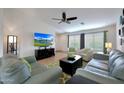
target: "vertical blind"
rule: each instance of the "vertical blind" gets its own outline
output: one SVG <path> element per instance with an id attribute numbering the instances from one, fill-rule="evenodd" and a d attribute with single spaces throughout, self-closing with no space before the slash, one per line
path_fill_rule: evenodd
<path id="1" fill-rule="evenodd" d="M 80 49 L 80 35 L 70 35 L 69 38 L 69 47 L 71 48 Z"/>
<path id="2" fill-rule="evenodd" d="M 95 51 L 100 52 L 104 52 L 104 32 L 100 32 L 96 33 L 93 33 L 85 34 L 85 48 L 89 48 L 94 50 Z"/>
<path id="3" fill-rule="evenodd" d="M 69 40 L 68 43 L 69 47 L 68 45 L 69 49 L 71 47 L 77 49 L 88 48 L 92 49 L 97 52 L 105 52 L 105 51 L 104 47 L 105 49 L 104 44 L 106 41 L 106 34 L 105 33 L 107 32 L 97 32 L 95 33 L 89 33 L 77 35 L 69 35 L 68 40 Z M 81 45 L 82 44 L 84 45 Z"/>

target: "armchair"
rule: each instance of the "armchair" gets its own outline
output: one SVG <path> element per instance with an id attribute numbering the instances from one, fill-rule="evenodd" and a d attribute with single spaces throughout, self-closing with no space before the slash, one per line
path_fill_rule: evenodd
<path id="1" fill-rule="evenodd" d="M 93 50 L 87 48 L 83 48 L 85 49 L 82 49 L 76 52 L 78 53 L 75 53 L 83 57 L 83 61 L 86 61 L 87 62 L 91 60 L 93 56 L 93 52 L 94 54 Z"/>

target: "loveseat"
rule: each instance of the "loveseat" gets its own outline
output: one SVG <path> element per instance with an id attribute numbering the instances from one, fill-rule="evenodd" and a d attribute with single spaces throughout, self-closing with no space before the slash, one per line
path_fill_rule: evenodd
<path id="1" fill-rule="evenodd" d="M 100 83 L 100 84 L 123 84 L 124 83 L 124 53 L 118 50 L 112 50 L 109 55 L 106 55 L 106 54 L 94 54 L 94 56 L 93 56 L 92 60 L 86 66 L 85 68 L 79 68 L 79 69 L 77 69 L 76 74 L 72 77 L 73 78 L 73 80 L 70 80 L 70 82 L 69 83 L 81 83 L 82 82 L 82 83 L 84 82 L 84 83 L 87 83 L 86 81 L 88 81 L 88 80 L 92 82 L 88 82 L 88 83 L 91 83 L 91 84 L 95 82 L 95 83 Z M 76 80 L 74 80 L 76 77 L 77 81 Z M 85 82 L 83 80 L 86 80 Z M 74 80 L 75 82 L 72 81 Z M 79 80 L 78 79 L 79 79 Z M 79 80 L 80 80 L 80 81 Z M 82 81 L 81 80 L 82 80 Z"/>
<path id="2" fill-rule="evenodd" d="M 7 55 L 2 58 L 0 58 L 0 83 L 7 84 L 21 84 L 19 83 L 24 84 L 55 84 L 59 83 L 59 78 L 61 74 L 61 69 L 58 67 L 54 68 L 50 68 L 48 69 L 45 65 L 41 65 L 41 64 L 37 62 L 34 56 L 30 56 L 22 58 L 18 58 L 12 55 Z M 27 62 L 29 63 L 26 63 Z"/>

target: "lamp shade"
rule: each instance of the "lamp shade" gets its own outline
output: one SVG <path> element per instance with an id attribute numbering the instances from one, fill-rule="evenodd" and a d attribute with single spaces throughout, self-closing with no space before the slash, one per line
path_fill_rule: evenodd
<path id="1" fill-rule="evenodd" d="M 112 43 L 110 42 L 106 42 L 105 44 L 105 48 L 112 48 Z"/>

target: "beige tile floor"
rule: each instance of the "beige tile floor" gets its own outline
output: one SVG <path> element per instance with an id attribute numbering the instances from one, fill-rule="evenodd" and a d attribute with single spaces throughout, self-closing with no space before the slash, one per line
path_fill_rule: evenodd
<path id="1" fill-rule="evenodd" d="M 56 56 L 54 56 L 40 60 L 38 61 L 39 63 L 47 65 L 47 64 L 51 64 L 57 62 L 59 62 L 60 59 L 66 57 L 67 57 L 67 53 L 61 52 L 56 52 L 55 55 Z"/>
<path id="2" fill-rule="evenodd" d="M 58 64 L 59 60 L 65 57 L 67 57 L 67 53 L 63 52 L 56 52 L 55 55 L 56 56 L 54 56 L 40 60 L 38 62 L 45 65 L 49 65 L 47 66 L 50 67 L 48 66 L 53 67 L 57 65 L 58 67 Z M 87 62 L 83 62 L 83 68 L 86 66 Z M 51 64 L 52 66 L 50 66 Z M 53 64 L 54 65 L 52 65 L 52 64 Z"/>

